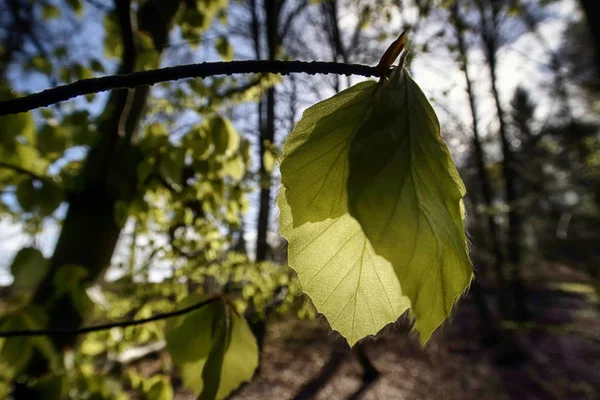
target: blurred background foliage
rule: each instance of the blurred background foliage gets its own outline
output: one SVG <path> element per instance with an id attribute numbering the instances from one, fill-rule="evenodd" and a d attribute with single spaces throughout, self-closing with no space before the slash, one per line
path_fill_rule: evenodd
<path id="1" fill-rule="evenodd" d="M 467 185 L 467 222 L 477 280 L 451 320 L 426 349 L 419 349 L 403 318 L 376 341 L 368 339 L 350 352 L 317 316 L 286 262 L 286 244 L 278 236 L 274 195 L 279 185 L 277 163 L 282 144 L 306 107 L 359 81 L 358 77 L 262 74 L 189 80 L 90 95 L 27 113 L 0 118 L 0 330 L 81 327 L 116 320 L 146 318 L 214 296 L 224 299 L 183 317 L 81 335 L 0 338 L 0 398 L 126 398 L 167 399 L 193 396 L 255 398 L 487 398 L 597 398 L 600 394 L 599 358 L 600 224 L 600 34 L 598 4 L 592 0 L 55 0 L 0 0 L 0 100 L 4 100 L 83 79 L 195 62 L 242 59 L 320 60 L 374 65 L 390 42 L 403 30 L 409 31 L 409 67 L 439 113 L 443 132 Z M 210 360 L 218 367 L 212 377 L 202 366 Z M 253 377 L 249 384 L 237 390 L 238 383 Z"/>

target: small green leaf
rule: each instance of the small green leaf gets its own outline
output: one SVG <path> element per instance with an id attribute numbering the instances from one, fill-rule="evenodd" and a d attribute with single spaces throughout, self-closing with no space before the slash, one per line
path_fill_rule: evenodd
<path id="1" fill-rule="evenodd" d="M 164 376 L 161 377 L 154 377 L 155 381 L 151 384 L 150 388 L 146 394 L 146 400 L 173 400 L 173 390 L 168 378 Z"/>
<path id="2" fill-rule="evenodd" d="M 37 146 L 39 150 L 43 155 L 55 153 L 63 153 L 68 144 L 67 131 L 62 126 L 55 123 L 45 125 L 38 131 L 37 140 Z"/>
<path id="3" fill-rule="evenodd" d="M 45 216 L 51 215 L 59 206 L 62 202 L 64 198 L 64 193 L 62 189 L 57 185 L 53 183 L 48 181 L 44 181 L 39 191 L 39 199 L 40 215 Z"/>
<path id="4" fill-rule="evenodd" d="M 53 5 L 49 4 L 43 4 L 42 7 L 42 18 L 46 20 L 48 20 L 60 18 L 60 9 L 57 7 Z"/>
<path id="5" fill-rule="evenodd" d="M 31 212 L 36 205 L 36 203 L 39 199 L 38 195 L 38 191 L 34 185 L 33 179 L 26 179 L 20 183 L 17 187 L 16 192 L 16 197 L 18 202 L 22 209 L 26 212 Z"/>
<path id="6" fill-rule="evenodd" d="M 11 274 L 13 275 L 14 281 L 14 286 L 20 290 L 33 291 L 46 275 L 48 268 L 48 261 L 38 249 L 27 247 L 22 249 L 16 254 L 10 267 Z"/>
<path id="7" fill-rule="evenodd" d="M 185 149 L 181 148 L 172 148 L 168 153 L 160 158 L 159 167 L 159 173 L 170 185 L 181 186 L 182 184 L 182 170 L 184 166 L 185 158 Z"/>
<path id="8" fill-rule="evenodd" d="M 209 132 L 214 146 L 214 154 L 219 155 L 229 156 L 239 149 L 240 139 L 238 134 L 230 121 L 222 116 L 215 116 L 209 120 L 208 125 Z"/>
<path id="9" fill-rule="evenodd" d="M 213 306 L 214 311 L 212 324 L 213 328 L 212 337 L 212 345 L 206 361 L 205 367 L 202 371 L 202 378 L 204 385 L 198 399 L 201 400 L 213 400 L 217 398 L 221 381 L 221 377 L 225 355 L 228 349 L 231 338 L 231 322 L 226 303 L 218 303 Z"/>
<path id="10" fill-rule="evenodd" d="M 79 16 L 80 15 L 82 14 L 83 8 L 82 0 L 67 0 L 67 2 L 72 9 L 74 10 L 75 14 Z"/>
<path id="11" fill-rule="evenodd" d="M 224 162 L 223 167 L 223 173 L 238 182 L 242 180 L 246 171 L 245 170 L 245 166 L 243 161 L 240 157 L 236 156 L 231 158 Z"/>
<path id="12" fill-rule="evenodd" d="M 215 41 L 215 48 L 223 60 L 227 61 L 231 61 L 234 57 L 234 52 L 233 48 L 225 36 L 219 36 Z"/>
<path id="13" fill-rule="evenodd" d="M 95 58 L 90 61 L 90 67 L 92 71 L 99 73 L 104 73 L 105 71 L 105 69 L 103 65 L 99 60 Z"/>
<path id="14" fill-rule="evenodd" d="M 180 317 L 169 319 L 166 324 L 165 335 L 168 349 L 174 362 L 179 368 L 185 386 L 204 399 L 224 399 L 243 382 L 251 378 L 258 364 L 258 350 L 256 342 L 244 318 L 240 317 L 223 302 L 213 302 L 195 311 Z M 178 309 L 203 301 L 205 297 L 194 294 L 185 299 L 178 305 Z"/>
<path id="15" fill-rule="evenodd" d="M 210 350 L 211 342 L 211 330 L 213 314 L 213 307 L 206 306 L 185 315 L 181 317 L 173 318 L 167 321 L 165 329 L 165 337 L 167 344 L 167 348 L 175 364 L 180 365 L 186 364 L 206 358 Z M 189 296 L 183 300 L 177 305 L 176 309 L 180 309 L 188 307 L 208 299 L 204 296 L 195 294 Z"/>

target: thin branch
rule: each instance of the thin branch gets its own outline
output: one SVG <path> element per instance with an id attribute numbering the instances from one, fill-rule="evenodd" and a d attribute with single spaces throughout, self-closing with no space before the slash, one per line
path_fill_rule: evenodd
<path id="1" fill-rule="evenodd" d="M 8 169 L 23 175 L 26 175 L 36 180 L 48 182 L 55 184 L 55 182 L 51 179 L 47 177 L 39 175 L 31 171 L 16 165 L 0 161 L 0 169 Z"/>
<path id="2" fill-rule="evenodd" d="M 270 61 L 252 60 L 242 61 L 206 63 L 184 65 L 118 75 L 80 80 L 71 84 L 60 86 L 19 98 L 0 102 L 0 116 L 25 112 L 41 107 L 45 107 L 83 95 L 102 92 L 109 90 L 123 88 L 132 88 L 169 81 L 192 78 L 205 78 L 209 76 L 254 73 L 278 73 L 284 75 L 293 73 L 320 74 L 357 75 L 368 77 L 379 77 L 382 73 L 378 68 L 365 65 L 324 62 L 281 61 L 277 60 Z"/>
<path id="3" fill-rule="evenodd" d="M 151 317 L 143 319 L 123 321 L 72 329 L 66 328 L 31 330 L 26 329 L 22 330 L 16 330 L 0 332 L 0 338 L 13 337 L 48 336 L 65 335 L 75 335 L 84 334 L 97 331 L 108 330 L 117 327 L 121 328 L 126 327 L 139 325 L 147 323 L 184 315 L 199 309 L 204 306 L 217 301 L 225 301 L 220 297 L 213 297 L 182 309 L 165 313 L 159 313 Z"/>

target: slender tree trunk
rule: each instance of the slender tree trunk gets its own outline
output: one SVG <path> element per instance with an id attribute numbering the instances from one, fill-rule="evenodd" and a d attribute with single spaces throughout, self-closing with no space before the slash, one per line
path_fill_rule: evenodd
<path id="1" fill-rule="evenodd" d="M 588 26 L 590 30 L 594 44 L 595 48 L 596 68 L 596 75 L 600 80 L 600 25 L 598 21 L 600 14 L 600 2 L 597 0 L 579 0 L 581 7 L 585 14 Z"/>
<path id="2" fill-rule="evenodd" d="M 514 165 L 515 161 L 513 150 L 509 141 L 505 113 L 500 98 L 497 82 L 497 55 L 499 35 L 498 22 L 500 4 L 493 0 L 489 3 L 490 18 L 486 18 L 486 12 L 484 0 L 478 1 L 481 20 L 482 36 L 490 77 L 492 93 L 497 113 L 503 158 L 502 169 L 504 180 L 505 198 L 509 206 L 508 219 L 508 230 L 507 247 L 508 263 L 510 267 L 510 283 L 514 297 L 514 313 L 513 317 L 517 320 L 524 320 L 528 319 L 525 289 L 520 274 L 520 244 L 522 236 L 522 220 L 517 208 L 518 195 L 516 189 L 517 185 Z"/>
<path id="3" fill-rule="evenodd" d="M 266 114 L 264 124 L 264 129 L 261 129 L 260 146 L 260 173 L 261 181 L 260 200 L 257 233 L 256 254 L 256 261 L 262 261 L 267 259 L 269 248 L 267 238 L 268 229 L 270 217 L 271 199 L 271 175 L 265 168 L 263 156 L 266 150 L 266 142 L 274 143 L 275 133 L 275 111 L 276 103 L 275 88 L 272 87 L 267 90 L 265 106 L 266 110 Z M 281 41 L 279 34 L 279 16 L 283 1 L 281 0 L 265 0 L 265 7 L 268 60 L 275 60 Z"/>
<path id="4" fill-rule="evenodd" d="M 472 119 L 473 141 L 477 171 L 480 186 L 480 190 L 486 209 L 491 210 L 493 206 L 493 194 L 491 182 L 485 166 L 485 157 L 479 131 L 478 116 L 475 97 L 472 80 L 469 71 L 469 65 L 468 52 L 463 33 L 464 23 L 460 14 L 459 5 L 457 1 L 452 7 L 451 11 L 454 21 L 457 34 L 458 49 L 462 68 L 466 83 L 466 87 Z M 498 296 L 500 308 L 505 316 L 510 315 L 510 308 L 505 291 L 506 287 L 506 279 L 504 271 L 504 257 L 499 235 L 499 229 L 493 214 L 488 212 L 486 218 L 488 233 L 491 245 L 492 254 L 494 255 L 494 269 L 498 280 L 499 292 Z"/>

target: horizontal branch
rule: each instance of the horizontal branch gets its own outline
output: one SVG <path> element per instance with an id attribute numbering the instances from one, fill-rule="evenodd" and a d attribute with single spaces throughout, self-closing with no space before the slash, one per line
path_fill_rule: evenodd
<path id="1" fill-rule="evenodd" d="M 223 300 L 221 297 L 215 297 L 200 302 L 188 307 L 175 311 L 164 313 L 159 313 L 151 317 L 142 319 L 123 321 L 72 329 L 64 328 L 32 330 L 15 330 L 0 332 L 0 338 L 15 337 L 48 336 L 63 335 L 67 334 L 72 335 L 84 334 L 97 331 L 107 330 L 118 327 L 120 328 L 139 325 L 147 323 L 166 319 L 183 315 L 191 312 L 211 303 Z"/>
<path id="2" fill-rule="evenodd" d="M 238 74 L 261 73 L 275 73 L 285 75 L 293 73 L 353 75 L 358 75 L 368 77 L 378 77 L 382 75 L 381 70 L 375 67 L 356 64 L 345 64 L 332 62 L 273 61 L 249 60 L 245 61 L 219 62 L 183 65 L 133 73 L 80 80 L 73 83 L 45 90 L 41 92 L 18 98 L 0 102 L 0 116 L 25 112 L 41 107 L 45 107 L 80 96 L 120 88 L 133 88 L 146 85 L 153 85 L 157 83 L 192 78 L 205 78 L 209 76 Z"/>
<path id="3" fill-rule="evenodd" d="M 36 180 L 48 182 L 54 184 L 54 183 L 50 178 L 43 176 L 37 174 L 31 171 L 16 165 L 0 161 L 0 169 L 4 169 L 11 170 L 17 173 L 28 176 Z"/>

